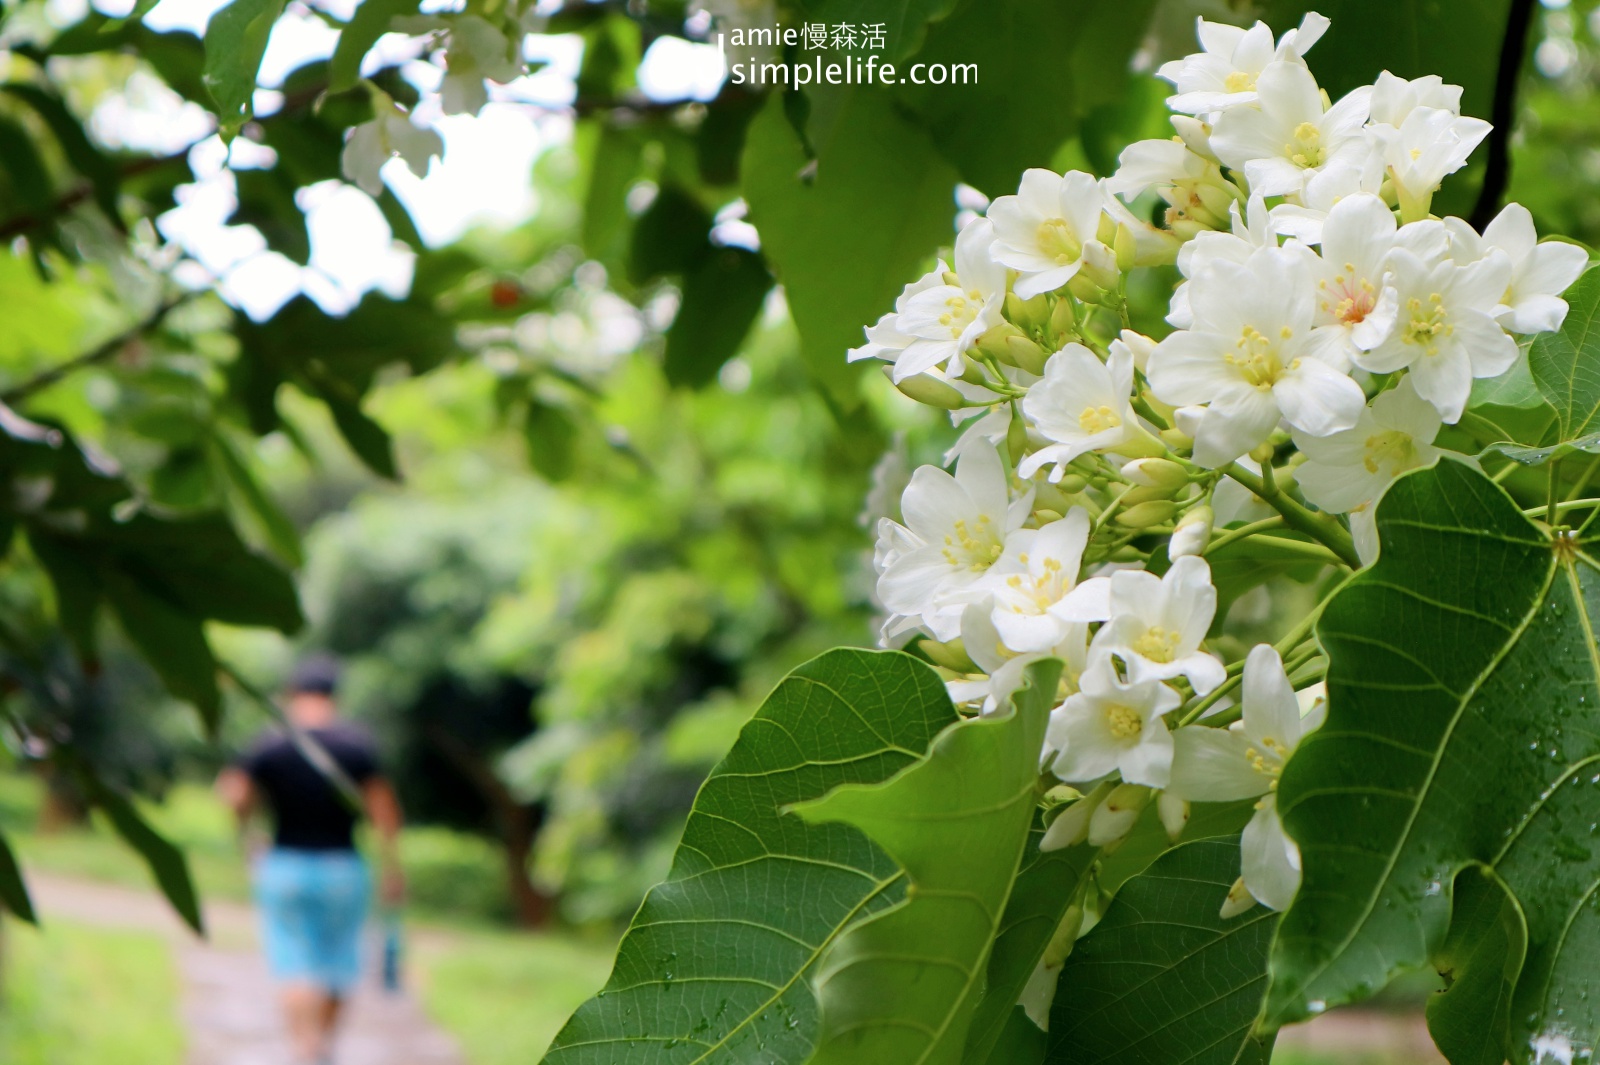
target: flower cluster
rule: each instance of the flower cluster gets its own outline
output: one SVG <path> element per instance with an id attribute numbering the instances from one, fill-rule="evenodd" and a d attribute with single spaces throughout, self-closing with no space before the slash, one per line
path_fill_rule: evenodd
<path id="1" fill-rule="evenodd" d="M 1528 211 L 1512 204 L 1480 234 L 1461 219 L 1431 216 L 1434 193 L 1489 131 L 1487 123 L 1460 114 L 1461 89 L 1432 76 L 1409 81 L 1388 74 L 1334 102 L 1317 84 L 1304 58 L 1329 24 L 1315 13 L 1277 40 L 1263 23 L 1245 29 L 1199 20 L 1200 52 L 1164 66 L 1175 137 L 1129 145 L 1111 179 L 1034 169 L 956 236 L 952 257 L 906 288 L 849 358 L 885 360 L 893 384 L 912 399 L 949 410 L 963 430 L 946 463 L 915 470 L 900 502 L 901 521 L 880 521 L 876 556 L 886 644 L 913 638 L 947 674 L 953 699 L 979 713 L 1005 705 L 1032 661 L 1053 656 L 1066 665 L 1041 764 L 1063 783 L 1044 845 L 1115 844 L 1152 802 L 1175 838 L 1192 803 L 1260 798 L 1243 840 L 1244 868 L 1226 909 L 1287 906 L 1299 885 L 1298 854 L 1273 809 L 1277 776 L 1301 737 L 1319 723 L 1322 659 L 1308 624 L 1228 665 L 1207 647 L 1219 603 L 1206 555 L 1254 535 L 1272 535 L 1274 550 L 1333 565 L 1370 561 L 1377 548 L 1371 512 L 1400 473 L 1438 461 L 1437 433 L 1465 412 L 1474 379 L 1504 374 L 1519 358 L 1515 335 L 1558 329 L 1567 310 L 1560 296 L 1588 264 L 1582 248 L 1538 241 Z M 1127 279 L 1136 268 L 1177 267 L 1161 340 L 1134 329 Z"/>

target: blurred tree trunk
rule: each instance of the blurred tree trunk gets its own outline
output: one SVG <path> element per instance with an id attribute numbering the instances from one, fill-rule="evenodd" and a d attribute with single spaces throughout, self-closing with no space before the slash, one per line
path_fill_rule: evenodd
<path id="1" fill-rule="evenodd" d="M 52 834 L 66 829 L 80 827 L 88 822 L 88 809 L 78 791 L 70 779 L 59 772 L 52 763 L 45 761 L 38 763 L 38 774 L 44 786 L 43 794 L 37 820 L 37 830 L 42 834 Z"/>
<path id="2" fill-rule="evenodd" d="M 518 801 L 482 755 L 443 727 L 433 726 L 428 731 L 440 752 L 470 781 L 485 801 L 505 859 L 505 871 L 516 925 L 527 928 L 541 927 L 550 919 L 554 899 L 533 884 L 528 871 L 534 843 L 543 813 Z"/>

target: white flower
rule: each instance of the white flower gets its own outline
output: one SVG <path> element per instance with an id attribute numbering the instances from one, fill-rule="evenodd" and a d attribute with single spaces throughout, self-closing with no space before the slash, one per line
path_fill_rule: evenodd
<path id="1" fill-rule="evenodd" d="M 1521 204 L 1508 204 L 1486 227 L 1481 237 L 1463 220 L 1451 218 L 1444 223 L 1450 234 L 1453 255 L 1459 263 L 1473 262 L 1485 256 L 1490 248 L 1504 251 L 1512 263 L 1511 281 L 1494 312 L 1497 320 L 1509 331 L 1525 334 L 1559 330 L 1569 307 L 1561 295 L 1588 267 L 1588 254 L 1582 247 L 1559 241 L 1539 242 L 1531 213 Z"/>
<path id="2" fill-rule="evenodd" d="M 1223 229 L 1228 223 L 1228 207 L 1236 201 L 1238 190 L 1223 176 L 1217 163 L 1196 153 L 1179 138 L 1141 140 L 1130 145 L 1120 154 L 1118 171 L 1105 182 L 1107 191 L 1130 202 L 1153 186 L 1169 205 L 1165 218 L 1165 225 L 1181 230 L 1186 223 L 1191 229 Z M 1181 232 L 1182 237 L 1193 233 Z"/>
<path id="3" fill-rule="evenodd" d="M 1056 752 L 1052 772 L 1067 782 L 1089 782 L 1118 770 L 1125 782 L 1153 787 L 1166 787 L 1171 769 L 1174 743 L 1162 717 L 1182 702 L 1177 692 L 1156 679 L 1122 680 L 1107 660 L 1091 666 L 1082 676 L 1080 689 L 1052 712 L 1045 743 Z"/>
<path id="4" fill-rule="evenodd" d="M 1376 195 L 1380 192 L 1385 174 L 1382 156 L 1374 152 L 1357 158 L 1353 157 L 1334 161 L 1309 177 L 1299 197 L 1299 203 L 1284 203 L 1271 208 L 1272 226 L 1277 232 L 1312 245 L 1320 244 L 1322 229 L 1328 214 L 1334 206 L 1346 197 L 1360 193 Z"/>
<path id="5" fill-rule="evenodd" d="M 1109 615 L 1109 582 L 1101 577 L 1078 583 L 1082 554 L 1090 536 L 1090 522 L 1086 510 L 1075 507 L 1063 518 L 1036 529 L 1021 529 L 1008 536 L 1004 554 L 974 588 L 993 593 L 992 623 L 1005 648 L 1014 653 L 1045 652 L 1061 643 L 1075 626 L 1086 633 L 1088 622 L 1104 621 Z"/>
<path id="6" fill-rule="evenodd" d="M 1257 101 L 1257 79 L 1272 61 L 1304 56 L 1328 28 L 1329 21 L 1317 13 L 1306 13 L 1298 30 L 1287 31 L 1276 47 L 1268 25 L 1258 20 L 1249 30 L 1197 17 L 1197 35 L 1203 51 L 1163 64 L 1157 75 L 1173 84 L 1178 93 L 1165 101 L 1172 110 L 1192 114 L 1216 112 Z"/>
<path id="7" fill-rule="evenodd" d="M 1362 128 L 1367 119 L 1370 87 L 1358 88 L 1325 111 L 1323 97 L 1312 75 L 1300 62 L 1272 62 L 1259 78 L 1259 107 L 1234 107 L 1218 117 L 1210 144 L 1224 164 L 1243 171 L 1253 193 L 1269 196 L 1294 196 L 1300 193 L 1309 175 L 1336 161 L 1358 162 L 1372 150 Z"/>
<path id="8" fill-rule="evenodd" d="M 1441 426 L 1440 414 L 1417 394 L 1408 376 L 1396 387 L 1378 395 L 1353 428 L 1321 438 L 1296 433 L 1295 442 L 1308 460 L 1296 469 L 1296 479 L 1308 501 L 1329 512 L 1349 514 L 1358 551 L 1365 562 L 1376 557 L 1378 544 L 1374 518 L 1377 503 L 1387 488 L 1401 473 L 1438 462 L 1440 452 L 1431 445 Z"/>
<path id="9" fill-rule="evenodd" d="M 1329 364 L 1311 336 L 1316 292 L 1309 249 L 1292 246 L 1260 248 L 1243 264 L 1216 260 L 1186 286 L 1193 324 L 1165 338 L 1150 355 L 1149 379 L 1156 398 L 1175 406 L 1208 404 L 1195 432 L 1194 461 L 1209 468 L 1224 465 L 1266 440 L 1281 419 L 1312 435 L 1325 435 L 1353 425 L 1366 400 L 1362 391 L 1340 368 Z"/>
<path id="10" fill-rule="evenodd" d="M 1245 661 L 1242 697 L 1242 720 L 1225 729 L 1196 725 L 1179 729 L 1174 736 L 1175 751 L 1168 791 L 1190 802 L 1227 802 L 1262 796 L 1243 838 L 1243 883 L 1251 896 L 1273 909 L 1283 910 L 1291 903 L 1300 881 L 1299 850 L 1284 833 L 1275 809 L 1275 789 L 1284 764 L 1305 735 L 1320 726 L 1325 711 L 1323 703 L 1315 700 L 1306 714 L 1288 680 L 1277 652 L 1269 645 L 1257 645 Z"/>
<path id="11" fill-rule="evenodd" d="M 1460 102 L 1463 91 L 1461 86 L 1447 84 L 1437 75 L 1429 75 L 1408 81 L 1383 70 L 1374 84 L 1370 104 L 1371 122 L 1398 128 L 1411 113 L 1419 107 L 1444 110 L 1454 115 L 1460 115 Z"/>
<path id="12" fill-rule="evenodd" d="M 1492 248 L 1484 259 L 1463 267 L 1446 258 L 1431 266 L 1407 247 L 1397 247 L 1390 255 L 1393 283 L 1397 294 L 1399 318 L 1396 327 L 1382 344 L 1355 357 L 1357 364 L 1374 373 L 1390 373 L 1409 366 L 1417 392 L 1437 409 L 1447 423 L 1455 423 L 1465 408 L 1473 378 L 1498 376 L 1515 362 L 1518 347 L 1490 315 L 1511 282 L 1511 262 L 1504 252 Z"/>
<path id="13" fill-rule="evenodd" d="M 960 458 L 954 477 L 932 465 L 916 469 L 901 500 L 906 532 L 880 532 L 879 543 L 891 542 L 890 560 L 879 577 L 878 594 L 886 609 L 902 618 L 915 618 L 939 640 L 950 640 L 958 634 L 961 609 L 967 600 L 961 597 L 1002 555 L 1007 537 L 1022 525 L 1031 511 L 1032 492 L 1014 501 L 1009 498 L 1007 471 L 993 448 L 973 447 Z"/>
<path id="14" fill-rule="evenodd" d="M 1472 152 L 1490 131 L 1490 124 L 1479 119 L 1460 116 L 1442 108 L 1416 107 L 1408 113 L 1400 126 L 1374 125 L 1371 130 L 1382 146 L 1383 158 L 1398 198 L 1403 218 L 1409 221 L 1426 216 L 1432 196 L 1445 177 L 1463 167 Z"/>
<path id="15" fill-rule="evenodd" d="M 995 238 L 992 255 L 996 261 L 1019 272 L 1014 291 L 1024 299 L 1062 287 L 1077 274 L 1086 261 L 1109 263 L 1114 269 L 1115 253 L 1097 238 L 1106 197 L 1098 180 L 1077 170 L 1061 176 L 1043 168 L 1025 171 L 1017 194 L 997 198 L 989 207 L 988 218 L 993 223 Z"/>
<path id="16" fill-rule="evenodd" d="M 953 703 L 977 705 L 984 714 L 994 713 L 1008 705 L 1011 697 L 1024 683 L 1026 667 L 1045 657 L 1058 657 L 1064 664 L 1063 681 L 1074 685 L 1087 666 L 1088 624 L 1081 623 L 1062 626 L 1062 637 L 1054 645 L 1039 651 L 1018 653 L 1006 646 L 994 624 L 995 606 L 992 599 L 986 598 L 969 603 L 961 615 L 960 634 L 966 653 L 984 674 L 947 681 L 947 689 Z"/>
<path id="17" fill-rule="evenodd" d="M 1198 694 L 1204 695 L 1221 684 L 1226 675 L 1222 662 L 1199 648 L 1214 618 L 1217 600 L 1208 565 L 1202 558 L 1187 556 L 1176 559 L 1163 577 L 1141 570 L 1121 570 L 1110 575 L 1110 619 L 1096 634 L 1090 648 L 1097 657 L 1115 654 L 1126 663 L 1131 678 L 1167 680 L 1184 675 Z"/>
<path id="18" fill-rule="evenodd" d="M 1047 361 L 1043 378 L 1022 401 L 1023 414 L 1050 444 L 1022 459 L 1017 470 L 1020 477 L 1028 478 L 1045 465 L 1054 464 L 1051 481 L 1060 481 L 1066 465 L 1078 456 L 1096 450 L 1113 450 L 1141 435 L 1142 430 L 1130 405 L 1134 367 L 1132 350 L 1119 340 L 1112 342 L 1107 362 L 1103 363 L 1089 349 L 1078 343 L 1069 344 Z"/>
<path id="19" fill-rule="evenodd" d="M 999 321 L 1006 283 L 1005 270 L 989 256 L 994 231 L 988 221 L 980 218 L 966 226 L 958 236 L 954 247 L 955 272 L 940 259 L 934 270 L 904 288 L 893 311 L 865 330 L 868 343 L 847 353 L 850 362 L 874 357 L 894 363 L 893 378 L 895 382 L 942 367 L 951 377 L 962 372 L 962 356 L 982 334 Z"/>
<path id="20" fill-rule="evenodd" d="M 341 168 L 344 176 L 374 198 L 382 194 L 384 185 L 381 175 L 382 167 L 392 158 L 402 158 L 412 173 L 421 178 L 427 175 L 431 158 L 444 154 L 443 140 L 436 131 L 415 126 L 407 114 L 391 101 L 371 120 L 354 127 L 341 153 Z"/>
<path id="21" fill-rule="evenodd" d="M 1340 200 L 1328 213 L 1320 232 L 1322 251 L 1317 289 L 1317 324 L 1327 330 L 1323 335 L 1339 345 L 1339 355 L 1334 361 L 1342 363 L 1352 355 L 1378 346 L 1393 330 L 1397 317 L 1397 294 L 1388 280 L 1387 260 L 1396 240 L 1397 224 L 1392 210 L 1377 196 L 1359 192 Z"/>

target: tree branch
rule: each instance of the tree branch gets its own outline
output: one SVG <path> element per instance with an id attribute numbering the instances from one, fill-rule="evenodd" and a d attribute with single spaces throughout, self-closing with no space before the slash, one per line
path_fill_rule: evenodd
<path id="1" fill-rule="evenodd" d="M 159 325 L 172 310 L 203 293 L 187 292 L 163 302 L 144 319 L 91 350 L 55 366 L 0 392 L 0 404 L 12 406 L 80 370 L 112 358 L 124 349 L 126 345 Z"/>
<path id="2" fill-rule="evenodd" d="M 1515 106 L 1529 31 L 1536 4 L 1535 0 L 1510 0 L 1505 34 L 1500 54 L 1490 120 L 1493 126 L 1488 138 L 1488 155 L 1483 184 L 1469 221 L 1480 233 L 1498 212 L 1510 180 L 1510 142 L 1515 120 Z"/>

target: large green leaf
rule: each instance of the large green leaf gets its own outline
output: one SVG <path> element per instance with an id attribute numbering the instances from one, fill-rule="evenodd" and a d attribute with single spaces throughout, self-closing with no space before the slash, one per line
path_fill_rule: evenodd
<path id="1" fill-rule="evenodd" d="M 218 118 L 225 136 L 232 136 L 250 117 L 257 76 L 272 28 L 284 8 L 285 0 L 232 0 L 210 17 L 205 33 L 205 56 L 202 80 L 217 107 Z"/>
<path id="2" fill-rule="evenodd" d="M 715 378 L 722 366 L 737 352 L 760 313 L 774 281 L 759 254 L 741 247 L 715 248 L 683 278 L 681 304 L 666 337 L 664 370 L 669 383 L 694 387 L 705 385 Z"/>
<path id="3" fill-rule="evenodd" d="M 668 879 L 649 893 L 622 942 L 611 978 L 600 994 L 580 1008 L 558 1035 L 545 1060 L 551 1065 L 610 1065 L 615 1062 L 800 1064 L 809 1057 L 818 1031 L 818 1008 L 808 982 L 821 956 L 852 921 L 892 907 L 906 896 L 906 876 L 889 856 L 856 828 L 839 824 L 811 824 L 784 810 L 846 784 L 879 783 L 922 758 L 938 733 L 957 719 L 939 678 L 930 668 L 904 653 L 836 649 L 800 667 L 774 690 L 697 796 Z"/>
<path id="4" fill-rule="evenodd" d="M 1329 721 L 1304 742 L 1283 773 L 1277 804 L 1303 855 L 1304 883 L 1274 946 L 1266 1023 L 1278 1025 L 1369 995 L 1397 973 L 1421 966 L 1446 943 L 1454 876 L 1469 863 L 1493 869 L 1523 907 L 1529 947 L 1512 1014 L 1514 1060 L 1533 1060 L 1536 1041 L 1563 1038 L 1573 1048 L 1593 1047 L 1600 1027 L 1600 1003 L 1589 991 L 1600 934 L 1592 902 L 1600 885 L 1596 824 L 1600 813 L 1600 667 L 1591 618 L 1600 600 L 1600 573 L 1583 545 L 1528 521 L 1501 488 L 1463 463 L 1447 462 L 1397 481 L 1378 511 L 1381 559 L 1332 598 L 1317 630 L 1329 657 Z M 1488 1039 L 1493 1017 L 1471 1017 Z"/>
<path id="5" fill-rule="evenodd" d="M 0 833 L 0 905 L 18 918 L 31 923 L 36 923 L 36 917 L 28 891 L 15 856 L 4 836 Z"/>
<path id="6" fill-rule="evenodd" d="M 742 169 L 744 190 L 769 263 L 782 283 L 801 337 L 803 356 L 817 377 L 840 389 L 849 381 L 846 350 L 864 343 L 863 329 L 891 308 L 902 287 L 915 279 L 934 249 L 953 240 L 955 170 L 941 158 L 926 134 L 901 116 L 884 94 L 852 91 L 834 94 L 815 110 L 808 132 L 818 156 L 812 164 L 783 110 L 781 94 L 775 94 L 749 130 Z"/>
<path id="7" fill-rule="evenodd" d="M 899 863 L 910 880 L 905 902 L 848 928 L 829 951 L 814 979 L 823 1020 L 812 1065 L 877 1065 L 886 1061 L 920 1065 L 956 1065 L 961 1061 L 992 945 L 1000 929 L 1036 806 L 1039 754 L 1061 667 L 1051 659 L 1029 667 L 1027 684 L 1007 714 L 963 720 L 937 737 L 928 756 L 885 784 L 841 787 L 797 810 L 810 823 L 842 821 L 861 829 Z"/>
<path id="8" fill-rule="evenodd" d="M 1227 920 L 1220 916 L 1220 908 L 1240 870 L 1240 846 L 1236 837 L 1195 840 L 1173 849 L 1124 885 L 1100 923 L 1074 947 L 1060 974 L 1051 1013 L 1047 1058 L 1048 1065 L 1142 1065 L 1147 1062 L 1187 1062 L 1196 1065 L 1266 1065 L 1272 1042 L 1253 1033 L 1266 985 L 1266 958 L 1278 915 L 1260 906 Z"/>
<path id="9" fill-rule="evenodd" d="M 388 31 L 391 21 L 396 17 L 416 14 L 421 0 L 362 0 L 349 21 L 340 32 L 339 39 L 329 63 L 329 91 L 337 93 L 354 87 L 359 83 L 361 63 L 366 54 L 383 34 Z"/>
<path id="10" fill-rule="evenodd" d="M 1539 335 L 1534 341 L 1528 355 L 1529 370 L 1539 391 L 1557 412 L 1559 436 L 1548 443 L 1577 441 L 1600 430 L 1600 329 L 1596 320 L 1600 313 L 1600 272 L 1590 271 L 1581 277 L 1563 294 L 1569 303 L 1569 313 L 1560 331 Z"/>
<path id="11" fill-rule="evenodd" d="M 145 861 L 158 887 L 184 921 L 197 933 L 204 934 L 204 923 L 197 893 L 183 851 L 150 826 L 126 796 L 104 782 L 86 766 L 78 764 L 77 776 L 93 804 L 104 812 L 114 829 Z"/>
<path id="12" fill-rule="evenodd" d="M 1431 998 L 1427 1006 L 1428 1025 L 1437 1045 L 1453 1065 L 1502 1065 L 1506 1058 L 1514 989 L 1526 955 L 1526 926 L 1519 907 L 1497 875 L 1477 867 L 1468 867 L 1455 880 L 1452 918 L 1448 937 L 1432 962 L 1447 982 L 1446 991 Z"/>

